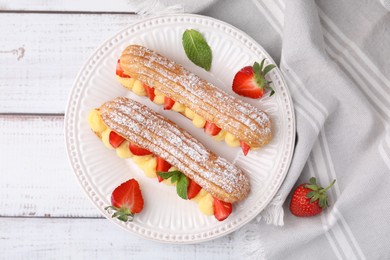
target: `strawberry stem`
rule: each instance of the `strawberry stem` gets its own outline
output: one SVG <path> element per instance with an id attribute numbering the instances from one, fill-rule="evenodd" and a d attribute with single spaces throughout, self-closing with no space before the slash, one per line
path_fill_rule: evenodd
<path id="1" fill-rule="evenodd" d="M 321 190 L 320 192 L 324 193 L 333 186 L 336 181 L 336 179 L 334 179 L 332 183 L 327 186 L 326 188 Z"/>
<path id="2" fill-rule="evenodd" d="M 118 208 L 114 206 L 108 206 L 104 208 L 110 214 L 112 214 L 111 218 L 117 218 L 122 221 L 125 222 L 130 222 L 134 220 L 134 213 L 133 213 L 127 208 Z"/>

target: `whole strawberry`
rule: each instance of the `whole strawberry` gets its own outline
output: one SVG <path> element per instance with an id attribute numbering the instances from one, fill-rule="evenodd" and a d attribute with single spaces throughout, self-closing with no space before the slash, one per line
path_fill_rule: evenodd
<path id="1" fill-rule="evenodd" d="M 134 214 L 139 213 L 143 210 L 144 202 L 142 195 L 139 184 L 135 179 L 130 179 L 117 187 L 113 190 L 111 197 L 111 201 L 112 205 L 104 208 L 111 213 L 113 212 L 112 218 L 117 218 L 122 221 L 126 222 L 134 220 Z"/>
<path id="2" fill-rule="evenodd" d="M 313 176 L 310 180 L 310 183 L 305 183 L 298 186 L 293 193 L 292 198 L 290 204 L 290 210 L 295 216 L 302 217 L 308 217 L 316 215 L 322 212 L 322 210 L 328 206 L 327 196 L 326 191 L 331 187 L 332 187 L 336 180 L 333 181 L 330 185 L 325 188 L 320 187 L 316 182 L 316 180 Z"/>

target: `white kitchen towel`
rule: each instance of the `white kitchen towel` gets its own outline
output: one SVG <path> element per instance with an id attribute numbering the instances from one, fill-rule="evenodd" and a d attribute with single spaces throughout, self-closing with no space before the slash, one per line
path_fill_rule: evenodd
<path id="1" fill-rule="evenodd" d="M 390 14 L 380 1 L 358 1 L 354 0 L 332 1 L 297 0 L 291 1 L 269 1 L 253 0 L 249 1 L 221 1 L 205 13 L 233 24 L 248 33 L 267 49 L 276 60 L 280 61 L 280 66 L 290 88 L 295 108 L 297 124 L 297 136 L 296 149 L 288 175 L 279 192 L 280 196 L 272 207 L 279 210 L 284 203 L 284 227 L 252 222 L 235 233 L 234 240 L 239 255 L 254 259 L 390 259 L 390 189 L 390 131 Z M 293 216 L 288 210 L 289 194 L 295 182 L 306 182 L 311 176 L 315 176 L 321 184 L 326 185 L 336 178 L 336 183 L 329 193 L 331 207 L 320 216 L 304 219 Z M 273 224 L 281 216 L 270 214 Z M 276 213 L 269 206 L 264 212 Z M 247 14 L 233 16 L 233 12 Z"/>
<path id="2" fill-rule="evenodd" d="M 181 4 L 186 12 L 198 12 L 228 22 L 249 34 L 265 48 L 279 65 L 290 88 L 296 114 L 297 138 L 295 151 L 289 172 L 277 195 L 266 209 L 258 217 L 276 225 L 270 225 L 255 220 L 234 233 L 233 242 L 238 257 L 252 259 L 390 259 L 390 129 L 390 15 L 384 0 L 345 0 L 341 1 L 315 0 L 228 0 L 212 1 L 198 10 L 188 2 L 173 1 L 169 3 Z M 329 192 L 330 208 L 320 215 L 312 218 L 297 218 L 289 212 L 288 207 L 291 191 L 296 183 L 307 182 L 312 175 L 324 186 L 336 179 L 336 184 Z"/>
<path id="3" fill-rule="evenodd" d="M 149 16 L 166 14 L 173 13 L 195 13 L 203 11 L 206 8 L 208 8 L 214 4 L 217 0 L 204 0 L 200 1 L 184 0 L 180 1 L 176 0 L 130 0 L 130 4 L 134 7 L 135 12 L 140 15 Z"/>

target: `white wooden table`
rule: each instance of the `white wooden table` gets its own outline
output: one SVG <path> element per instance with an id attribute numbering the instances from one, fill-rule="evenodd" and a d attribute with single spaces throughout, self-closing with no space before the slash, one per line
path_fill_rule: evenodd
<path id="1" fill-rule="evenodd" d="M 209 242 L 195 245 L 177 245 L 161 244 L 143 239 L 122 230 L 102 217 L 85 195 L 74 177 L 66 156 L 63 129 L 64 114 L 68 93 L 71 89 L 74 78 L 85 60 L 98 45 L 114 33 L 141 18 L 133 13 L 134 7 L 125 0 L 117 0 L 114 5 L 111 1 L 67 1 L 52 0 L 18 1 L 0 0 L 0 142 L 1 150 L 0 163 L 1 167 L 0 182 L 0 259 L 45 259 L 80 258 L 93 259 L 100 258 L 175 259 L 231 259 L 235 258 L 234 248 L 231 242 L 232 235 Z"/>

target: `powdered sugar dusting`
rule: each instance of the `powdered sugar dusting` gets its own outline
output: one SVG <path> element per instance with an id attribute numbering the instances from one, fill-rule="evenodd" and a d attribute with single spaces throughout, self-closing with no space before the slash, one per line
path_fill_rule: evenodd
<path id="1" fill-rule="evenodd" d="M 253 147 L 259 147 L 269 142 L 271 138 L 271 121 L 267 114 L 259 109 L 232 96 L 212 84 L 207 82 L 178 64 L 144 47 L 136 45 L 130 45 L 123 53 L 121 57 L 121 65 L 125 72 L 135 78 L 157 89 L 167 96 L 189 108 L 207 120 L 213 123 L 234 135 L 238 139 L 248 144 Z"/>
<path id="2" fill-rule="evenodd" d="M 247 196 L 249 189 L 249 181 L 246 175 L 238 168 L 223 158 L 217 156 L 210 151 L 183 129 L 179 128 L 176 124 L 166 119 L 159 114 L 133 100 L 121 97 L 106 103 L 99 109 L 103 120 L 110 128 L 127 139 L 159 156 L 177 168 L 200 185 L 207 191 L 219 199 L 229 202 L 234 202 L 242 199 Z"/>

